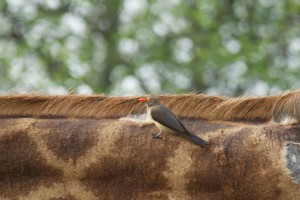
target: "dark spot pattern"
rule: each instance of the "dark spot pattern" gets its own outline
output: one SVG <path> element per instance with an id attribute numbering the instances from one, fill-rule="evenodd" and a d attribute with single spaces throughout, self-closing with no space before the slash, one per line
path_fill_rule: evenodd
<path id="1" fill-rule="evenodd" d="M 0 137 L 0 197 L 10 198 L 14 198 L 19 195 L 23 195 L 27 194 L 31 191 L 36 190 L 40 186 L 45 186 L 50 187 L 53 183 L 61 180 L 62 176 L 62 171 L 56 169 L 52 167 L 47 165 L 46 161 L 37 150 L 37 144 L 29 138 L 25 130 L 20 130 L 17 132 L 7 132 L 5 136 Z"/>
<path id="2" fill-rule="evenodd" d="M 156 191 L 169 191 L 168 182 L 162 172 L 167 170 L 166 164 L 168 156 L 174 156 L 174 151 L 178 145 L 178 142 L 169 140 L 166 138 L 165 140 L 152 138 L 151 134 L 157 131 L 155 126 L 149 126 L 142 130 L 129 126 L 125 126 L 118 130 L 120 135 L 125 136 L 118 139 L 115 144 L 116 148 L 111 152 L 111 156 L 107 156 L 99 159 L 98 162 L 92 164 L 90 168 L 86 172 L 86 178 L 82 180 L 86 187 L 91 189 L 97 196 L 100 196 L 104 199 L 139 199 L 137 195 L 144 194 L 150 194 Z M 163 194 L 155 195 L 154 194 L 153 199 L 166 199 L 167 195 Z M 112 188 L 117 188 L 117 190 L 112 190 Z"/>
<path id="3" fill-rule="evenodd" d="M 193 156 L 198 158 L 195 162 L 195 166 L 186 176 L 188 178 L 193 177 L 187 187 L 187 189 L 191 195 L 197 199 L 222 199 L 226 200 L 237 199 L 247 199 L 251 200 L 260 199 L 277 199 L 281 192 L 280 188 L 278 186 L 282 173 L 279 165 L 278 168 L 272 166 L 274 161 L 271 160 L 267 152 L 257 150 L 257 147 L 251 141 L 254 134 L 250 128 L 244 128 L 235 134 L 225 137 L 217 138 L 218 141 L 215 142 L 221 150 L 219 151 L 210 151 L 205 154 L 195 152 Z M 209 148 L 214 149 L 214 145 Z M 195 167 L 201 165 L 201 168 Z M 276 153 L 280 155 L 280 151 Z"/>
<path id="4" fill-rule="evenodd" d="M 72 120 L 64 119 L 58 120 L 60 121 L 55 120 L 55 127 L 52 120 L 44 120 L 38 124 L 37 128 L 44 129 L 48 130 L 49 127 L 53 127 L 49 131 L 49 133 L 45 135 L 44 139 L 49 149 L 55 153 L 55 155 L 61 159 L 68 161 L 70 159 L 72 159 L 74 163 L 79 157 L 84 156 L 86 152 L 94 146 L 97 142 L 97 126 L 94 125 L 97 124 L 98 120 L 85 120 L 87 121 L 76 119 Z"/>
<path id="5" fill-rule="evenodd" d="M 54 198 L 50 198 L 50 200 L 80 200 L 78 198 L 74 197 L 75 196 L 68 194 L 70 195 L 64 196 L 66 197 Z"/>
<path id="6" fill-rule="evenodd" d="M 128 121 L 108 119 L 27 119 L 23 119 L 0 119 L 0 198 L 17 199 L 39 190 L 41 186 L 55 197 L 62 200 L 77 199 L 83 199 L 70 191 L 70 182 L 76 186 L 76 190 L 101 199 L 168 199 L 176 197 L 176 194 L 183 195 L 191 199 L 206 199 L 210 200 L 219 199 L 282 199 L 287 200 L 300 198 L 300 186 L 292 181 L 290 177 L 284 169 L 282 151 L 287 141 L 299 142 L 300 138 L 299 134 L 300 126 L 287 127 L 274 125 L 209 122 L 204 120 L 186 119 L 182 120 L 189 130 L 201 137 L 210 139 L 209 149 L 203 149 L 191 143 L 186 139 L 170 134 L 163 135 L 164 139 L 153 139 L 151 134 L 159 132 L 155 125 L 140 126 L 136 123 Z M 174 176 L 184 180 L 183 191 L 174 191 Z M 67 173 L 52 163 L 58 161 L 75 168 Z M 57 194 L 50 188 L 57 187 L 56 183 L 65 184 L 64 194 Z M 84 170 L 73 177 L 71 172 L 76 172 L 76 166 Z M 99 155 L 89 155 L 93 148 L 97 148 Z M 51 152 L 56 155 L 47 160 L 47 152 Z M 92 158 L 83 161 L 78 158 Z M 177 154 L 182 153 L 186 158 Z M 171 163 L 179 166 L 170 166 Z"/>

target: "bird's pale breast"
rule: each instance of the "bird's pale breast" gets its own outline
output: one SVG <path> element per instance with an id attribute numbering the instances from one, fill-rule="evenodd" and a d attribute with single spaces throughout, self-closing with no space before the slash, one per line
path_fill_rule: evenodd
<path id="1" fill-rule="evenodd" d="M 154 122 L 157 127 L 158 127 L 160 131 L 170 132 L 174 132 L 172 130 L 165 126 L 159 123 L 152 118 L 151 113 L 151 108 L 148 108 L 147 111 L 147 115 L 150 120 Z"/>

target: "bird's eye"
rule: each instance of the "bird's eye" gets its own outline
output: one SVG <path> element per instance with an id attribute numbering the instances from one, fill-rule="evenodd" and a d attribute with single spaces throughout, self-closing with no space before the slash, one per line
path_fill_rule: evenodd
<path id="1" fill-rule="evenodd" d="M 150 102 L 150 98 L 148 96 L 147 101 Z"/>

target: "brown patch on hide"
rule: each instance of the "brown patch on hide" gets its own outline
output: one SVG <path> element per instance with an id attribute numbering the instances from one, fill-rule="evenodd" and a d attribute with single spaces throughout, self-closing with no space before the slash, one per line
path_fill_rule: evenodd
<path id="1" fill-rule="evenodd" d="M 71 158 L 75 163 L 78 158 L 82 156 L 97 143 L 97 126 L 99 122 L 98 120 L 94 120 L 90 119 L 85 121 L 77 119 L 71 120 L 65 119 L 60 120 L 55 120 L 55 122 L 52 120 L 43 120 L 42 122 L 37 124 L 37 128 L 42 129 L 50 129 L 48 127 L 53 127 L 45 137 L 44 135 L 44 139 L 48 147 L 48 149 L 52 151 L 59 158 L 67 161 Z M 54 128 L 53 123 L 55 123 Z"/>
<path id="2" fill-rule="evenodd" d="M 68 194 L 70 195 L 65 196 L 67 197 L 54 198 L 50 198 L 50 200 L 77 200 L 77 198 L 76 198 L 72 195 Z"/>
<path id="3" fill-rule="evenodd" d="M 155 125 L 144 125 L 139 121 L 104 119 L 50 119 L 8 119 L 6 125 L 1 119 L 0 134 L 0 199 L 64 199 L 187 199 L 206 199 L 210 200 L 221 199 L 253 199 L 296 200 L 300 198 L 299 189 L 299 184 L 293 182 L 285 169 L 286 165 L 283 160 L 283 149 L 287 140 L 299 140 L 300 126 L 290 127 L 279 126 L 272 123 L 255 125 L 229 122 L 211 122 L 194 119 L 184 119 L 183 121 L 187 128 L 210 143 L 207 149 L 203 149 L 184 138 L 168 133 L 164 134 L 162 139 L 153 139 L 151 135 L 159 131 Z M 80 150 L 75 149 L 76 143 Z M 78 133 L 72 129 L 78 129 Z"/>
<path id="4" fill-rule="evenodd" d="M 62 172 L 52 167 L 47 165 L 45 159 L 37 152 L 37 148 L 36 143 L 29 138 L 26 132 L 20 131 L 16 132 L 8 132 L 0 138 L 0 180 L 0 197 L 7 198 L 15 199 L 18 195 L 27 195 L 30 191 L 37 190 L 41 186 L 45 186 L 50 187 L 54 182 L 59 180 L 62 176 Z"/>
<path id="5" fill-rule="evenodd" d="M 32 119 L 18 120 L 20 119 L 0 119 L 0 138 L 5 135 L 7 135 L 11 133 L 12 132 L 20 132 L 18 131 L 23 130 L 31 123 Z"/>
<path id="6" fill-rule="evenodd" d="M 211 121 L 244 121 L 265 122 L 278 117 L 276 116 L 287 115 L 296 119 L 300 119 L 299 102 L 300 89 L 295 91 L 289 92 L 276 95 L 263 97 L 245 97 L 233 98 L 218 96 L 213 96 L 201 94 L 186 94 L 164 95 L 158 96 L 159 100 L 173 111 L 177 116 L 210 120 Z M 45 116 L 49 117 L 53 116 L 68 117 L 97 118 L 117 118 L 133 114 L 140 114 L 145 111 L 145 106 L 137 99 L 141 96 L 125 97 L 110 97 L 103 95 L 75 95 L 47 96 L 30 94 L 32 95 L 16 95 L 0 96 L 0 116 L 26 116 L 41 117 Z"/>
<path id="7" fill-rule="evenodd" d="M 228 129 L 235 127 L 231 124 L 227 123 L 220 123 L 208 122 L 207 120 L 191 119 L 183 119 L 181 120 L 187 129 L 191 132 L 196 134 L 201 133 L 213 132 L 217 132 L 221 130 Z"/>
<path id="8" fill-rule="evenodd" d="M 294 126 L 287 126 L 277 125 L 273 125 L 271 126 L 266 126 L 263 131 L 268 138 L 275 141 L 280 141 L 281 144 L 285 143 L 286 141 L 290 141 L 300 143 L 300 125 Z"/>
<path id="9" fill-rule="evenodd" d="M 274 166 L 274 157 L 269 153 L 271 144 L 264 143 L 263 141 L 259 141 L 259 135 L 256 135 L 255 129 L 248 127 L 250 128 L 245 128 L 233 134 L 224 135 L 216 138 L 209 151 L 204 154 L 197 151 L 193 153 L 192 157 L 198 159 L 194 159 L 194 166 L 202 166 L 192 168 L 187 177 L 190 181 L 186 188 L 193 197 L 200 199 L 214 199 L 218 196 L 225 200 L 238 199 L 277 199 L 281 194 L 282 189 L 278 186 L 282 178 L 282 172 L 278 166 Z M 277 152 L 272 152 L 280 157 L 280 149 L 275 149 Z M 260 135 L 261 130 L 257 130 Z"/>
<path id="10" fill-rule="evenodd" d="M 232 138 L 228 138 L 224 141 L 222 141 L 223 145 L 221 146 L 214 146 L 214 144 L 218 144 L 221 142 L 215 140 L 219 138 L 215 138 L 213 143 L 209 147 L 210 151 L 204 153 L 200 151 L 193 152 L 191 157 L 194 162 L 194 166 L 199 166 L 201 164 L 202 168 L 198 168 L 192 167 L 191 171 L 185 177 L 190 180 L 189 184 L 186 187 L 191 196 L 196 197 L 200 199 L 211 198 L 210 195 L 221 196 L 226 199 L 226 194 L 223 190 L 223 187 L 228 185 L 226 178 L 226 171 L 228 164 L 228 151 L 229 145 L 242 145 L 241 134 L 237 141 Z M 232 194 L 228 195 L 232 197 Z"/>
<path id="11" fill-rule="evenodd" d="M 123 136 L 116 141 L 115 146 L 111 151 L 109 156 L 100 157 L 97 162 L 93 163 L 89 169 L 87 169 L 85 179 L 81 181 L 98 196 L 101 196 L 102 199 L 167 199 L 166 193 L 169 189 L 168 182 L 164 176 L 162 171 L 167 170 L 166 161 L 169 157 L 174 155 L 174 151 L 178 145 L 178 142 L 167 139 L 153 139 L 151 134 L 157 131 L 156 127 L 154 125 L 145 127 L 141 130 L 138 126 L 128 124 L 117 131 Z M 112 188 L 118 188 L 118 190 L 112 190 Z"/>
<path id="12" fill-rule="evenodd" d="M 13 127 L 17 125 L 18 123 L 19 122 L 15 119 L 1 119 L 0 122 L 0 130 L 2 129 L 6 129 L 7 127 L 10 128 L 8 127 Z M 5 133 L 4 131 L 3 133 Z"/>

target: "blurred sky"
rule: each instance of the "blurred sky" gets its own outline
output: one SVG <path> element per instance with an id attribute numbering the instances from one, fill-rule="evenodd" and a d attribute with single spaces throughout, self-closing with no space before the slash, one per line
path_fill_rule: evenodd
<path id="1" fill-rule="evenodd" d="M 271 56 L 273 51 L 280 51 L 280 46 L 273 41 L 269 42 L 269 35 L 274 34 L 273 29 L 278 30 L 265 23 L 257 25 L 257 34 L 266 39 L 260 41 L 261 44 L 268 43 L 267 50 L 263 45 L 260 52 L 253 52 L 243 56 L 243 50 L 248 43 L 243 41 L 242 37 L 233 37 L 235 31 L 240 29 L 232 30 L 233 24 L 239 22 L 241 32 L 249 29 L 248 24 L 242 23 L 251 13 L 241 5 L 234 8 L 236 18 L 234 22 L 229 21 L 224 24 L 217 25 L 215 32 L 223 38 L 219 44 L 222 48 L 217 54 L 212 49 L 206 61 L 198 64 L 202 72 L 197 72 L 195 65 L 195 49 L 205 50 L 188 34 L 185 35 L 186 28 L 189 24 L 189 18 L 175 16 L 173 12 L 181 11 L 174 8 L 184 3 L 180 0 L 160 1 L 132 0 L 124 0 L 119 12 L 120 19 L 118 31 L 117 53 L 133 62 L 126 65 L 122 64 L 107 67 L 111 69 L 109 80 L 113 82 L 108 93 L 115 95 L 132 95 L 148 93 L 172 93 L 180 91 L 189 92 L 204 92 L 212 94 L 225 94 L 234 95 L 238 89 L 245 93 L 255 95 L 263 95 L 280 91 L 284 88 L 295 88 L 300 87 L 296 74 L 300 67 L 299 53 L 300 49 L 300 36 L 299 26 L 287 33 L 284 39 L 289 53 L 283 60 L 280 56 L 270 59 L 270 66 L 257 66 L 263 73 L 265 68 L 272 84 L 262 78 L 259 78 L 259 70 L 252 69 L 247 60 L 250 54 L 252 60 L 261 59 L 265 56 Z M 1 64 L 8 67 L 5 75 L 8 81 L 12 80 L 11 84 L 2 83 L 1 93 L 14 92 L 20 93 L 37 92 L 60 94 L 68 93 L 72 88 L 72 84 L 76 89 L 76 93 L 83 94 L 93 93 L 94 89 L 90 83 L 93 79 L 89 74 L 100 73 L 102 65 L 106 58 L 104 46 L 105 36 L 99 37 L 91 32 L 91 28 L 85 19 L 94 10 L 92 1 L 82 1 L 78 3 L 75 12 L 67 12 L 62 15 L 57 26 L 53 27 L 51 23 L 45 18 L 37 19 L 41 14 L 39 10 L 41 3 L 46 9 L 53 10 L 58 9 L 62 3 L 58 0 L 35 0 L 30 3 L 22 0 L 7 0 L 8 11 L 19 17 L 23 17 L 24 21 L 36 21 L 28 26 L 24 35 L 28 48 L 36 48 L 41 41 L 45 40 L 49 48 L 47 53 L 53 57 L 63 57 L 63 49 L 69 52 L 65 60 L 66 66 L 62 65 L 67 71 L 69 77 L 62 83 L 57 83 L 48 75 L 43 63 L 35 53 L 27 53 L 23 50 L 24 54 L 17 53 L 19 48 L 18 43 L 14 40 L 0 40 L 2 57 L 10 58 L 9 64 Z M 171 63 L 175 63 L 174 67 L 166 62 L 158 60 L 133 63 L 137 59 L 134 55 L 139 55 L 141 47 L 147 42 L 158 43 L 159 41 L 152 42 L 151 40 L 166 38 L 172 34 L 176 35 L 173 45 L 172 54 L 170 54 Z M 134 32 L 135 36 L 128 36 L 134 24 L 135 18 L 150 9 L 150 16 L 158 16 L 153 22 L 149 23 L 150 29 L 156 37 L 149 36 L 150 33 L 137 22 L 139 29 Z M 276 27 L 276 20 L 281 20 L 283 1 L 259 0 L 254 3 L 263 9 L 274 8 L 274 16 L 270 16 L 266 19 L 274 18 L 273 22 Z M 199 17 L 204 18 L 202 26 L 211 26 L 214 22 L 215 9 L 211 6 L 218 6 L 214 3 L 205 3 L 199 4 Z M 91 63 L 81 60 L 82 44 L 81 38 L 94 37 L 93 42 L 96 46 L 90 46 L 98 52 Z M 194 83 L 192 77 L 197 75 L 201 73 L 204 91 L 195 91 L 192 87 Z M 3 11 L 0 17 L 0 24 L 4 35 L 10 26 Z M 98 22 L 102 29 L 108 28 L 111 22 L 106 17 Z M 22 21 L 16 21 L 14 26 L 16 32 L 24 33 L 23 26 L 18 26 Z M 220 55 L 230 61 L 224 61 L 223 66 L 216 66 L 219 60 Z M 170 86 L 164 89 L 163 82 L 171 82 Z M 63 43 L 57 42 L 56 38 L 65 38 Z M 284 87 L 279 84 L 280 78 L 284 79 Z M 135 65 L 130 73 L 130 64 Z M 99 6 L 99 10 L 108 8 Z M 298 6 L 300 1 L 293 1 Z M 299 20 L 299 13 L 295 18 Z M 96 65 L 100 69 L 93 69 Z M 197 37 L 202 38 L 201 33 Z M 157 46 L 157 50 L 163 47 Z M 148 19 L 144 18 L 146 24 Z"/>

